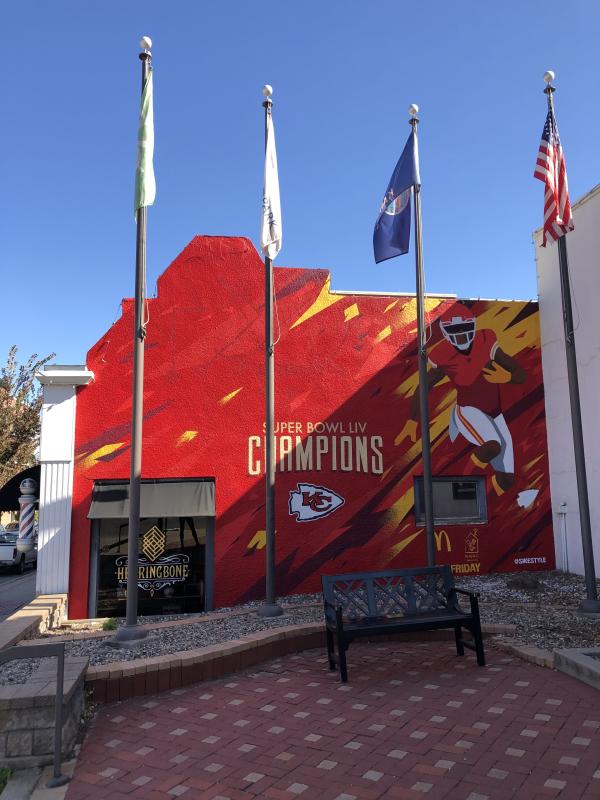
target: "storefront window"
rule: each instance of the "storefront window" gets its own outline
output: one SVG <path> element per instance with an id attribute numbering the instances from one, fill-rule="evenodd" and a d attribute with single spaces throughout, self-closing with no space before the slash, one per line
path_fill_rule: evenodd
<path id="1" fill-rule="evenodd" d="M 208 519 L 203 517 L 142 518 L 140 525 L 138 577 L 138 606 L 140 615 L 174 614 L 198 612 L 204 610 L 205 589 L 204 584 L 206 536 Z M 127 553 L 128 543 L 128 522 L 122 519 L 100 519 L 99 523 L 99 542 L 97 616 L 102 617 L 121 617 L 125 615 L 128 565 Z"/>

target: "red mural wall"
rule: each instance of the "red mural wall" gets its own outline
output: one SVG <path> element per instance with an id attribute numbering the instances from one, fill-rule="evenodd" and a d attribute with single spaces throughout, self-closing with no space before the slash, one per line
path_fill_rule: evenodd
<path id="1" fill-rule="evenodd" d="M 277 477 L 277 591 L 284 594 L 319 590 L 321 574 L 423 565 L 426 561 L 424 531 L 415 521 L 413 479 L 422 473 L 420 432 L 414 421 L 418 380 L 416 354 L 416 310 L 414 297 L 332 294 L 327 270 L 275 268 L 279 337 L 275 352 Z M 264 596 L 264 266 L 252 243 L 245 238 L 196 237 L 159 278 L 157 297 L 149 301 L 144 402 L 143 478 L 214 477 L 216 486 L 215 601 L 217 606 Z M 488 523 L 475 525 L 437 526 L 437 560 L 452 564 L 456 575 L 554 567 L 554 561 L 537 303 L 514 301 L 460 301 L 430 297 L 428 304 L 430 375 L 438 379 L 429 391 L 433 475 L 486 477 Z M 125 299 L 121 317 L 88 353 L 87 365 L 95 374 L 94 382 L 78 390 L 70 574 L 70 616 L 87 617 L 91 525 L 88 516 L 94 479 L 129 479 L 133 301 Z M 439 319 L 458 324 L 468 315 L 476 321 L 475 338 L 466 353 L 443 337 Z"/>

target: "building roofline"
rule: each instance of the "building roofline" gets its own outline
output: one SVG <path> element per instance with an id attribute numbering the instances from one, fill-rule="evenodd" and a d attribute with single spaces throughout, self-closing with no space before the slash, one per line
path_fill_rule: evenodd
<path id="1" fill-rule="evenodd" d="M 381 297 L 416 297 L 416 292 L 385 292 L 362 290 L 348 290 L 330 289 L 330 294 L 339 295 L 349 295 Z M 457 294 L 442 293 L 434 293 L 426 292 L 424 296 L 428 297 L 448 299 L 457 299 Z"/>
<path id="2" fill-rule="evenodd" d="M 35 373 L 36 379 L 43 385 L 52 385 L 75 386 L 86 385 L 94 379 L 94 373 L 87 369 L 86 365 L 55 365 L 47 365 Z"/>
<path id="3" fill-rule="evenodd" d="M 494 302 L 538 302 L 538 298 L 506 298 L 470 297 L 460 296 L 454 293 L 435 293 L 425 292 L 425 298 L 430 298 L 456 300 Z M 402 298 L 406 297 L 411 298 L 416 296 L 416 292 L 385 292 L 367 291 L 337 290 L 331 289 L 329 294 L 349 296 L 353 295 L 365 297 L 397 297 Z"/>

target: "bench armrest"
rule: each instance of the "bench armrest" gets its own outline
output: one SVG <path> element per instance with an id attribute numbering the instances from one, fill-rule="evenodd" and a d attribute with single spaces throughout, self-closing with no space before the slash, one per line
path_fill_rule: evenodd
<path id="1" fill-rule="evenodd" d="M 478 602 L 479 594 L 455 587 L 454 587 L 449 590 L 447 597 L 450 604 L 459 611 L 460 609 L 456 595 L 459 594 L 469 597 L 471 613 L 479 620 L 479 606 Z"/>

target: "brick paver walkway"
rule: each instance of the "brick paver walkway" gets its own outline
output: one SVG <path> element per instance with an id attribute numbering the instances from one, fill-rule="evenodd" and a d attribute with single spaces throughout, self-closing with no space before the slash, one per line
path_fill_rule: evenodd
<path id="1" fill-rule="evenodd" d="M 240 800 L 246 798 L 354 800 L 398 799 L 501 800 L 557 797 L 561 800 L 598 800 L 600 796 L 600 693 L 564 675 L 510 658 L 488 647 L 488 667 L 478 669 L 472 654 L 457 659 L 453 646 L 444 642 L 423 644 L 354 644 L 349 651 L 349 684 L 341 685 L 336 673 L 329 673 L 323 652 L 313 651 L 268 663 L 258 670 L 148 698 L 141 698 L 102 708 L 84 745 L 66 800 L 120 800 L 128 798 L 171 800 L 178 797 Z"/>

